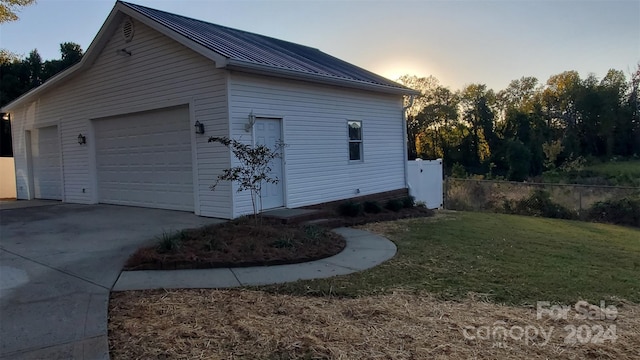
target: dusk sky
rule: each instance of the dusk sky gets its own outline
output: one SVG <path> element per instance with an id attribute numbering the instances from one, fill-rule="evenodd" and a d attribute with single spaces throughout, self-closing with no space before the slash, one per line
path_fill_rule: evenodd
<path id="1" fill-rule="evenodd" d="M 310 46 L 394 80 L 403 74 L 423 76 L 433 75 L 444 85 L 457 90 L 470 83 L 483 83 L 497 91 L 505 87 L 511 80 L 526 76 L 535 76 L 543 83 L 552 75 L 568 70 L 577 70 L 583 78 L 593 72 L 600 78 L 611 68 L 624 71 L 627 76 L 635 69 L 640 59 L 640 0 L 561 1 L 367 1 L 353 0 L 331 1 L 276 1 L 132 0 L 131 2 L 150 7 Z M 29 51 L 37 48 L 44 60 L 59 58 L 59 43 L 71 41 L 78 43 L 86 50 L 114 5 L 115 1 L 95 0 L 38 0 L 36 4 L 25 8 L 19 14 L 20 20 L 0 26 L 0 47 L 21 55 L 28 55 Z"/>

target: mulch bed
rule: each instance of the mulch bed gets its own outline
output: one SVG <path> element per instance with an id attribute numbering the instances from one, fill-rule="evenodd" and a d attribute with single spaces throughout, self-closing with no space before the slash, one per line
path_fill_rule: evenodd
<path id="1" fill-rule="evenodd" d="M 259 266 L 298 263 L 321 259 L 340 253 L 345 247 L 345 238 L 323 227 L 313 226 L 287 225 L 262 219 L 256 224 L 252 218 L 242 218 L 233 221 L 184 231 L 174 234 L 166 234 L 159 238 L 157 245 L 138 249 L 128 260 L 123 269 L 128 270 L 164 270 Z"/>
<path id="2" fill-rule="evenodd" d="M 124 269 L 128 271 L 143 270 L 166 270 L 261 266 L 299 263 L 322 259 L 336 254 L 342 251 L 346 244 L 343 237 L 329 230 L 336 227 L 357 225 L 408 218 L 433 216 L 434 212 L 423 207 L 412 207 L 392 211 L 385 209 L 378 213 L 363 213 L 355 217 L 341 216 L 332 209 L 326 209 L 332 218 L 321 225 L 307 225 L 283 224 L 276 220 L 259 218 L 257 222 L 250 216 L 223 223 L 161 236 L 156 245 L 138 249 L 126 262 Z"/>

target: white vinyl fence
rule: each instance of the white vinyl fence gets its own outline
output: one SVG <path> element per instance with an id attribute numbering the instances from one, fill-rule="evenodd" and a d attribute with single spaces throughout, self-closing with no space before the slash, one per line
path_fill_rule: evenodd
<path id="1" fill-rule="evenodd" d="M 418 159 L 413 161 L 408 161 L 408 182 L 410 195 L 414 197 L 416 202 L 424 202 L 428 208 L 433 209 L 443 207 L 443 176 L 442 159 L 430 160 L 424 160 Z"/>

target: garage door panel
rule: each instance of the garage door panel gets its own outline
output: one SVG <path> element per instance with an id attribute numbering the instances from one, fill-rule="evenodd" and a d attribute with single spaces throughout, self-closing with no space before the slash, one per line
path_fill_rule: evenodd
<path id="1" fill-rule="evenodd" d="M 187 107 L 180 107 L 99 120 L 95 120 L 96 138 L 96 154 L 98 174 L 99 200 L 104 203 L 193 211 L 193 183 L 189 112 Z"/>
<path id="2" fill-rule="evenodd" d="M 61 182 L 60 155 L 60 149 L 57 126 L 52 126 L 33 130 L 31 141 L 32 147 L 31 151 L 32 169 L 33 173 L 34 197 L 40 199 L 46 199 L 61 200 L 62 186 Z"/>

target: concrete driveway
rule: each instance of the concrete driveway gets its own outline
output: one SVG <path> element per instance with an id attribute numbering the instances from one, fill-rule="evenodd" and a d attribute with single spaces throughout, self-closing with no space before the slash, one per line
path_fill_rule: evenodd
<path id="1" fill-rule="evenodd" d="M 25 206 L 25 202 L 16 202 L 13 206 L 8 203 L 0 204 L 0 295 L 0 359 L 108 359 L 107 318 L 109 294 L 127 257 L 139 246 L 150 242 L 164 231 L 174 231 L 222 221 L 200 217 L 184 212 L 119 206 L 62 204 L 58 202 L 33 202 L 33 206 Z"/>

